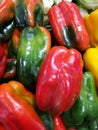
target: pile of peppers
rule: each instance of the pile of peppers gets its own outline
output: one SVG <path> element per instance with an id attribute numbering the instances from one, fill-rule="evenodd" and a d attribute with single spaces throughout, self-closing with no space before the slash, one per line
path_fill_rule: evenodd
<path id="1" fill-rule="evenodd" d="M 55 0 L 48 2 L 48 7 L 44 0 L 1 0 L 0 3 L 0 130 L 98 130 L 98 63 L 97 65 L 98 57 L 98 26 L 97 22 L 98 16 L 98 9 L 87 9 L 88 13 L 84 16 L 80 9 L 80 3 L 75 0 L 70 1 L 66 0 Z M 81 8 L 86 9 L 81 6 Z"/>

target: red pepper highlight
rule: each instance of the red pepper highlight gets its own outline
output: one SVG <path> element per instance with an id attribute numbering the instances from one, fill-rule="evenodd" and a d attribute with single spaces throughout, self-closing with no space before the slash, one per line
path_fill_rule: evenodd
<path id="1" fill-rule="evenodd" d="M 6 130 L 38 130 L 46 130 L 46 129 L 43 123 L 37 113 L 33 107 L 34 107 L 35 99 L 33 94 L 25 89 L 25 88 L 20 82 L 16 81 L 9 81 L 11 82 L 1 84 L 0 87 L 0 122 Z"/>
<path id="2" fill-rule="evenodd" d="M 66 130 L 66 128 L 62 120 L 59 116 L 55 116 L 53 117 L 54 119 L 54 130 Z"/>
<path id="3" fill-rule="evenodd" d="M 89 47 L 90 43 L 89 36 L 87 31 L 82 17 L 78 8 L 76 4 L 72 2 L 63 1 L 61 2 L 57 5 L 52 6 L 48 12 L 48 16 L 49 18 L 50 24 L 54 33 L 54 35 L 60 45 L 66 46 L 68 48 L 75 48 L 79 50 L 79 51 L 83 51 L 87 49 Z"/>
<path id="4" fill-rule="evenodd" d="M 48 54 L 46 58 L 42 63 L 40 67 L 37 83 L 36 94 L 36 98 L 37 104 L 40 109 L 44 111 L 50 111 L 55 115 L 59 115 L 64 111 L 70 109 L 78 97 L 80 93 L 82 81 L 83 71 L 82 73 L 83 64 L 82 57 L 80 53 L 75 49 L 68 49 L 63 46 L 54 46 L 56 47 L 52 47 Z"/>

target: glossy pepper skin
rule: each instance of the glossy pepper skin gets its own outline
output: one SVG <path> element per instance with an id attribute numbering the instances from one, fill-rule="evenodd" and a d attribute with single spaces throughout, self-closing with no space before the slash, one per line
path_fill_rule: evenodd
<path id="1" fill-rule="evenodd" d="M 98 25 L 97 21 L 98 17 L 98 9 L 97 9 L 93 11 L 89 14 L 84 17 L 84 21 L 89 35 L 90 39 L 90 44 L 92 47 L 96 47 L 98 44 L 98 34 L 97 36 L 98 32 Z"/>
<path id="2" fill-rule="evenodd" d="M 0 26 L 0 41 L 6 41 L 10 39 L 12 35 L 15 25 L 15 21 L 11 20 L 13 21 L 10 21 L 6 23 L 5 24 Z"/>
<path id="3" fill-rule="evenodd" d="M 20 43 L 17 54 L 17 72 L 18 80 L 27 86 L 28 85 L 30 85 L 34 82 L 32 81 L 36 81 L 40 66 L 42 62 L 48 53 L 51 47 L 51 36 L 49 31 L 45 27 L 39 26 L 34 27 L 36 28 L 29 27 L 25 28 L 22 32 L 20 38 Z"/>
<path id="4" fill-rule="evenodd" d="M 0 121 L 3 125 L 6 130 L 10 129 L 11 130 L 20 130 L 18 129 L 25 130 L 33 130 L 31 129 L 40 130 L 46 130 L 46 129 L 43 123 L 40 118 L 36 112 L 33 107 L 34 105 L 34 96 L 31 92 L 27 91 L 23 85 L 20 82 L 16 81 L 9 81 L 8 83 L 4 83 L 0 85 Z"/>
<path id="5" fill-rule="evenodd" d="M 91 71 L 94 76 L 95 82 L 97 88 L 98 90 L 98 62 L 97 64 L 98 58 L 98 47 L 96 46 L 95 48 L 91 47 L 86 50 L 83 56 L 84 64 L 85 69 L 89 71 Z"/>
<path id="6" fill-rule="evenodd" d="M 43 10 L 42 1 L 40 0 L 20 0 L 17 5 L 15 9 L 15 19 L 16 23 L 20 29 L 22 29 L 28 26 L 30 26 L 34 27 L 36 25 L 42 25 L 43 23 Z"/>
<path id="7" fill-rule="evenodd" d="M 62 117 L 56 116 L 52 117 L 54 118 L 54 130 L 66 130 L 66 128 L 61 118 Z"/>
<path id="8" fill-rule="evenodd" d="M 84 72 L 82 84 L 82 88 L 80 94 L 80 95 L 75 103 L 69 111 L 65 112 L 64 112 L 62 116 L 69 128 L 70 126 L 71 128 L 71 124 L 69 123 L 72 123 L 77 128 L 84 125 L 85 126 L 91 126 L 90 124 L 95 121 L 98 117 L 98 98 L 96 89 L 95 84 L 94 78 L 91 72 L 87 71 L 85 72 Z M 71 120 L 68 120 L 69 119 Z"/>
<path id="9" fill-rule="evenodd" d="M 1 45 L 0 43 L 0 78 L 2 78 L 3 77 L 6 66 L 7 59 L 7 55 L 4 49 Z"/>
<path id="10" fill-rule="evenodd" d="M 14 16 L 14 12 L 17 2 L 17 0 L 13 1 L 15 0 L 2 0 L 2 2 L 0 4 L 0 41 L 5 41 L 9 39 L 11 37 L 13 29 L 15 25 L 14 20 L 13 22 Z"/>
<path id="11" fill-rule="evenodd" d="M 78 8 L 76 4 L 72 2 L 63 1 L 61 2 L 57 5 L 52 6 L 48 12 L 48 15 L 51 27 L 52 27 L 54 34 L 55 37 L 60 45 L 66 46 L 68 48 L 75 48 L 79 50 L 79 51 L 83 51 L 87 49 L 89 46 L 89 36 L 86 29 L 83 19 Z"/>
<path id="12" fill-rule="evenodd" d="M 2 24 L 3 26 L 4 23 L 9 21 L 13 19 L 14 17 L 14 12 L 17 1 L 18 0 L 13 1 L 15 0 L 2 0 L 0 3 L 0 28 Z"/>
<path id="13" fill-rule="evenodd" d="M 36 101 L 39 108 L 44 111 L 52 111 L 50 112 L 54 115 L 59 115 L 64 111 L 66 111 L 70 109 L 76 100 L 80 93 L 82 80 L 82 71 L 83 63 L 81 55 L 76 49 L 67 49 L 66 47 L 62 46 L 56 46 L 52 47 L 47 56 L 42 63 L 39 71 L 36 89 Z"/>

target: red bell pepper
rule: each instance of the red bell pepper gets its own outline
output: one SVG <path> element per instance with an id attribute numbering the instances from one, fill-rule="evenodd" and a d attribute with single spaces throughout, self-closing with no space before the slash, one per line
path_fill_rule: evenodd
<path id="1" fill-rule="evenodd" d="M 5 130 L 5 129 L 2 123 L 0 123 L 0 130 Z"/>
<path id="2" fill-rule="evenodd" d="M 66 126 L 64 124 L 62 120 L 59 116 L 55 116 L 53 117 L 54 119 L 54 130 L 66 130 Z"/>
<path id="3" fill-rule="evenodd" d="M 4 49 L 1 45 L 0 43 L 0 77 L 1 79 L 3 75 L 6 67 L 7 55 Z"/>
<path id="4" fill-rule="evenodd" d="M 14 17 L 14 11 L 16 4 L 16 2 L 12 0 L 3 0 L 0 4 L 0 25 L 5 24 L 3 23 L 13 19 Z"/>
<path id="5" fill-rule="evenodd" d="M 89 38 L 89 36 L 86 29 L 83 19 L 77 6 L 75 3 L 66 1 L 63 1 L 61 2 L 57 5 L 52 6 L 48 12 L 48 15 L 51 27 L 52 27 L 53 32 L 56 39 L 60 45 L 63 45 L 69 48 L 73 48 L 71 47 L 78 49 L 79 51 L 83 51 L 87 49 L 88 48 L 90 43 Z"/>
<path id="6" fill-rule="evenodd" d="M 60 115 L 62 112 L 70 109 L 78 97 L 80 93 L 82 81 L 83 71 L 82 73 L 83 63 L 82 57 L 80 52 L 75 49 L 67 49 L 66 47 L 62 46 L 55 46 L 53 47 L 52 47 L 48 54 L 46 58 L 42 63 L 40 67 L 37 83 L 36 92 L 36 98 L 37 104 L 39 108 L 40 109 L 44 111 L 50 111 L 55 115 Z"/>
<path id="7" fill-rule="evenodd" d="M 16 81 L 9 81 L 11 82 L 1 84 L 0 87 L 0 122 L 6 130 L 46 130 L 46 129 L 42 121 L 33 107 L 34 107 L 35 101 L 34 95 L 25 89 L 25 88 L 20 82 Z"/>

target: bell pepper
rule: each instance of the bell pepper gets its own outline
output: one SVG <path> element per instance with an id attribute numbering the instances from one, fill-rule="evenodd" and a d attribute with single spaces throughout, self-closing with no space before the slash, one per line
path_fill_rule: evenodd
<path id="1" fill-rule="evenodd" d="M 28 26 L 30 26 L 34 27 L 36 25 L 42 25 L 43 23 L 43 8 L 41 0 L 20 0 L 17 5 L 15 9 L 15 19 L 16 23 L 20 29 L 22 29 Z"/>
<path id="2" fill-rule="evenodd" d="M 1 79 L 3 75 L 6 67 L 7 55 L 5 51 L 1 45 L 0 43 L 0 77 Z"/>
<path id="3" fill-rule="evenodd" d="M 98 17 L 98 9 L 97 9 L 93 11 L 89 14 L 84 17 L 84 21 L 89 35 L 90 39 L 90 44 L 92 47 L 96 47 L 98 44 L 98 34 L 97 36 L 98 32 L 98 25 L 97 21 Z"/>
<path id="4" fill-rule="evenodd" d="M 11 58 L 16 58 L 17 57 L 17 53 L 18 47 L 20 43 L 19 41 L 20 39 L 20 33 L 21 33 L 18 28 L 14 28 L 12 36 L 10 40 L 9 39 L 8 52 L 8 57 Z"/>
<path id="5" fill-rule="evenodd" d="M 15 23 L 12 19 L 12 21 L 10 21 L 5 24 L 1 26 L 0 27 L 0 41 L 6 41 L 10 39 L 12 35 L 15 25 Z"/>
<path id="6" fill-rule="evenodd" d="M 50 8 L 48 12 L 49 21 L 54 33 L 54 35 L 60 45 L 66 46 L 68 48 L 75 48 L 79 50 L 79 51 L 83 51 L 87 49 L 88 48 L 90 43 L 89 38 L 89 36 L 84 23 L 83 19 L 77 6 L 75 3 L 66 1 L 61 1 L 63 2 L 58 3 L 58 5 L 55 5 Z"/>
<path id="7" fill-rule="evenodd" d="M 38 73 L 39 71 L 40 66 L 42 62 L 48 53 L 51 47 L 51 36 L 49 31 L 45 27 L 39 26 L 34 27 L 36 28 L 29 27 L 25 28 L 21 33 L 20 40 L 20 44 L 18 48 L 17 55 L 17 74 L 18 80 L 27 86 L 31 85 L 33 82 L 34 80 L 36 83 Z"/>
<path id="8" fill-rule="evenodd" d="M 94 77 L 92 73 L 88 71 L 85 71 L 83 76 L 82 87 L 80 94 L 77 100 L 70 110 L 66 112 L 65 111 L 62 115 L 63 120 L 66 122 L 67 126 L 67 127 L 71 127 L 72 126 L 71 124 L 77 128 L 75 129 L 77 129 L 82 126 L 86 126 L 87 127 L 91 126 L 90 124 L 95 121 L 98 117 L 98 98 L 96 89 L 95 84 Z M 88 129 L 91 130 L 96 130 L 94 129 Z"/>
<path id="9" fill-rule="evenodd" d="M 97 90 L 98 88 L 98 62 L 97 64 L 98 58 L 98 46 L 94 47 L 96 48 L 91 47 L 87 49 L 83 55 L 84 65 L 85 70 L 91 71 L 94 76 L 95 81 Z"/>
<path id="10" fill-rule="evenodd" d="M 7 82 L 9 83 L 4 83 L 0 85 L 0 122 L 4 127 L 6 130 L 10 129 L 11 130 L 20 130 L 18 129 L 25 130 L 46 130 L 46 129 L 43 123 L 37 113 L 33 107 L 34 107 L 35 99 L 33 94 L 25 89 L 25 88 L 20 82 L 16 81 L 12 80 L 14 81 Z"/>
<path id="11" fill-rule="evenodd" d="M 66 130 L 66 126 L 64 124 L 61 118 L 62 117 L 56 116 L 52 117 L 54 118 L 54 130 Z"/>
<path id="12" fill-rule="evenodd" d="M 83 65 L 83 61 L 81 55 L 81 53 L 75 49 L 67 49 L 66 47 L 62 46 L 55 46 L 51 48 L 48 54 L 41 64 L 38 76 L 36 88 L 36 101 L 39 108 L 40 109 L 43 111 L 49 111 L 54 115 L 59 115 L 64 111 L 66 111 L 70 109 L 78 97 L 80 93 L 82 81 L 82 77 L 83 73 L 82 71 Z"/>
<path id="13" fill-rule="evenodd" d="M 0 28 L 2 24 L 3 26 L 4 24 L 4 23 L 9 21 L 13 19 L 14 17 L 14 12 L 17 1 L 18 0 L 13 1 L 15 0 L 3 0 L 1 1 L 0 2 Z"/>
<path id="14" fill-rule="evenodd" d="M 96 120 L 92 121 L 90 121 L 92 122 L 88 124 L 84 124 L 76 129 L 74 130 L 98 130 L 98 117 Z"/>

